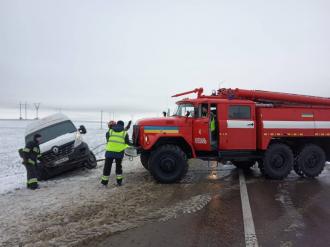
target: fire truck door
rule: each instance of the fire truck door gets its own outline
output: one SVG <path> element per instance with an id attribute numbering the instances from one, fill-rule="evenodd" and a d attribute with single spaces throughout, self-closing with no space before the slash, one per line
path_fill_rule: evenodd
<path id="1" fill-rule="evenodd" d="M 256 130 L 255 113 L 255 109 L 254 105 L 238 105 L 232 104 L 228 106 L 227 134 L 228 132 L 227 138 L 226 149 L 239 150 L 256 150 Z"/>
<path id="2" fill-rule="evenodd" d="M 193 144 L 195 149 L 199 151 L 209 151 L 211 150 L 210 139 L 209 124 L 210 125 L 209 113 L 209 109 L 208 104 L 203 104 L 198 107 L 198 113 L 195 118 L 193 122 Z"/>

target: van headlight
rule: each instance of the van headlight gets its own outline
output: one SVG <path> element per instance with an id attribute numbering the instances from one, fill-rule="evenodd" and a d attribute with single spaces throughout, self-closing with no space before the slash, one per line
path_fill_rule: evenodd
<path id="1" fill-rule="evenodd" d="M 77 131 L 75 138 L 74 147 L 76 147 L 82 144 L 82 140 L 83 142 L 81 134 L 78 132 Z"/>

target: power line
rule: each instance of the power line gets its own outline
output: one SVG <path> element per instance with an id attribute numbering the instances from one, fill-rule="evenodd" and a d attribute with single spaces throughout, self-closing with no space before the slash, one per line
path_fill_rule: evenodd
<path id="1" fill-rule="evenodd" d="M 23 119 L 22 116 L 22 104 L 23 103 L 19 102 L 19 106 L 20 114 L 19 119 L 22 120 Z"/>
<path id="2" fill-rule="evenodd" d="M 35 108 L 36 112 L 36 119 L 39 119 L 39 115 L 38 117 L 40 105 L 42 103 L 34 103 Z"/>
<path id="3" fill-rule="evenodd" d="M 25 119 L 27 119 L 27 103 L 26 101 L 24 105 L 25 115 Z"/>

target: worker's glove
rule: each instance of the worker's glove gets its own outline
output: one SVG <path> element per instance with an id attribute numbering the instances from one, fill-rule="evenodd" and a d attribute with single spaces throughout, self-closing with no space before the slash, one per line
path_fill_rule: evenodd
<path id="1" fill-rule="evenodd" d="M 125 129 L 126 131 L 129 130 L 132 122 L 131 119 L 128 123 L 128 124 Z"/>

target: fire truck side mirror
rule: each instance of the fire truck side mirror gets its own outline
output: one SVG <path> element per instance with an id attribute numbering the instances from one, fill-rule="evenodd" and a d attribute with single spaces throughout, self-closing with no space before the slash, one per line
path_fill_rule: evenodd
<path id="1" fill-rule="evenodd" d="M 191 113 L 189 112 L 191 111 L 187 111 L 185 115 L 185 117 L 189 117 Z"/>
<path id="2" fill-rule="evenodd" d="M 165 118 L 167 115 L 167 114 L 164 110 L 162 113 Z"/>

